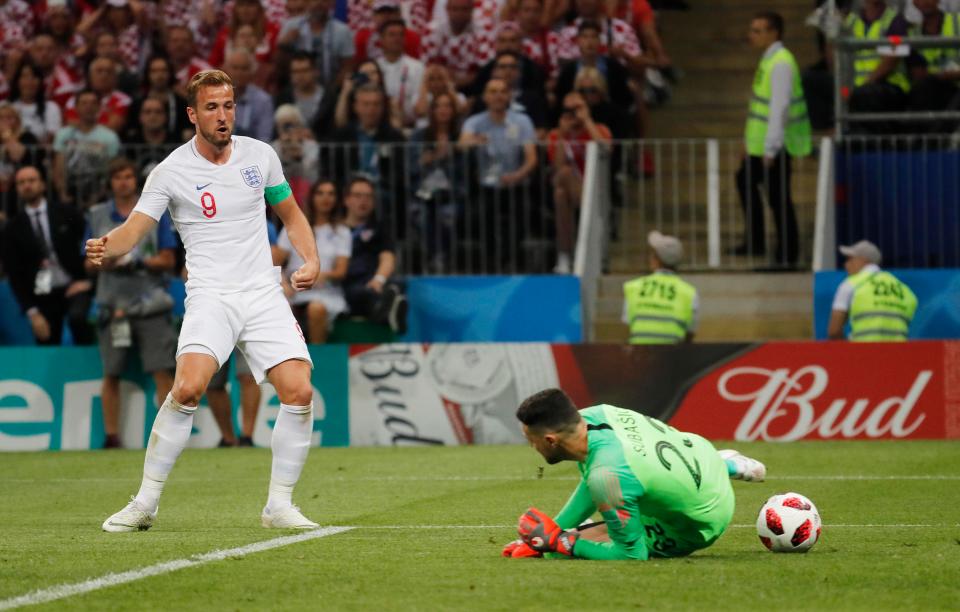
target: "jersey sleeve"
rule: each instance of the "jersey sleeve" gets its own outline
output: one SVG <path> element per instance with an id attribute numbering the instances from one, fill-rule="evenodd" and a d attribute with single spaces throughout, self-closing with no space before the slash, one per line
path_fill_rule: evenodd
<path id="1" fill-rule="evenodd" d="M 171 200 L 168 187 L 165 183 L 163 170 L 159 166 L 151 172 L 146 181 L 142 192 L 134 211 L 144 214 L 159 222 L 159 221 L 167 209 Z"/>
<path id="2" fill-rule="evenodd" d="M 285 182 L 285 178 L 281 162 L 277 153 L 272 146 L 265 144 L 264 148 L 267 159 L 266 180 L 265 184 L 266 188 L 278 186 Z"/>
<path id="3" fill-rule="evenodd" d="M 610 538 L 610 542 L 593 542 L 581 537 L 574 546 L 574 556 L 578 558 L 601 560 L 646 560 L 649 555 L 643 536 L 644 530 L 637 501 L 643 494 L 643 487 L 636 478 L 622 470 L 600 465 L 591 471 L 586 480 L 591 499 L 605 520 Z"/>

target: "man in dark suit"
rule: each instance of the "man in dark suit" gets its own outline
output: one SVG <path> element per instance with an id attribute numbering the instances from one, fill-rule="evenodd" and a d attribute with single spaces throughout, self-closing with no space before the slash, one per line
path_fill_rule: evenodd
<path id="1" fill-rule="evenodd" d="M 22 310 L 28 316 L 37 344 L 61 344 L 63 321 L 67 317 L 76 345 L 93 343 L 93 331 L 87 321 L 87 314 L 90 306 L 92 283 L 86 277 L 83 265 L 82 245 L 85 223 L 82 215 L 74 209 L 49 203 L 45 196 L 45 186 L 40 172 L 35 166 L 24 166 L 15 173 L 15 184 L 18 198 L 22 205 L 5 229 L 2 241 L 3 264 L 9 275 L 11 287 Z"/>

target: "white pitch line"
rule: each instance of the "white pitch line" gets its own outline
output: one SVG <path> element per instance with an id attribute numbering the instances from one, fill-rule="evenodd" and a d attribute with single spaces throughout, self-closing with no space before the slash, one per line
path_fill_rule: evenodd
<path id="1" fill-rule="evenodd" d="M 323 527 L 309 532 L 262 541 L 230 549 L 214 551 L 119 573 L 112 573 L 79 583 L 58 585 L 53 587 L 36 591 L 20 596 L 0 601 L 0 610 L 7 610 L 19 607 L 49 602 L 97 590 L 212 562 L 246 555 L 350 531 L 354 527 Z"/>

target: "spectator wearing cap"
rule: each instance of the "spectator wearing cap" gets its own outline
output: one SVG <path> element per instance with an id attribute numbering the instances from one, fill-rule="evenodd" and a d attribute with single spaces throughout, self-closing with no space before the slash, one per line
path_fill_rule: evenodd
<path id="1" fill-rule="evenodd" d="M 279 39 L 282 47 L 287 54 L 292 54 L 297 52 L 309 54 L 313 59 L 313 64 L 323 91 L 339 87 L 351 73 L 356 63 L 356 50 L 352 32 L 344 23 L 332 18 L 333 0 L 309 0 L 307 12 L 303 16 L 287 21 Z"/>
<path id="2" fill-rule="evenodd" d="M 596 142 L 608 146 L 612 137 L 606 125 L 596 123 L 591 117 L 589 107 L 583 97 L 575 92 L 570 92 L 563 98 L 559 126 L 549 133 L 547 154 L 553 168 L 553 186 L 558 259 L 554 272 L 560 274 L 570 274 L 576 237 L 576 213 L 580 205 L 586 161 L 586 147 L 589 142 Z"/>
<path id="3" fill-rule="evenodd" d="M 377 59 L 383 55 L 382 45 L 380 35 L 380 28 L 385 22 L 403 19 L 399 2 L 395 0 L 374 0 L 373 5 L 373 12 L 372 27 L 365 27 L 358 30 L 355 37 L 355 44 L 358 63 L 367 59 Z M 404 33 L 403 52 L 406 55 L 419 60 L 422 52 L 420 35 L 412 28 L 406 28 Z"/>
<path id="4" fill-rule="evenodd" d="M 243 50 L 235 50 L 228 55 L 223 68 L 233 82 L 236 104 L 234 134 L 251 137 L 268 143 L 272 140 L 274 107 L 272 97 L 252 82 L 256 69 L 256 62 L 252 54 Z"/>
<path id="5" fill-rule="evenodd" d="M 15 183 L 21 209 L 9 222 L 0 241 L 0 255 L 16 300 L 29 319 L 34 336 L 38 344 L 61 344 L 64 318 L 68 320 L 75 344 L 88 344 L 93 342 L 93 333 L 87 321 L 91 298 L 90 293 L 92 285 L 85 275 L 81 250 L 83 242 L 84 222 L 82 214 L 74 208 L 50 203 L 45 196 L 45 185 L 39 168 L 25 165 L 16 172 Z"/>
<path id="6" fill-rule="evenodd" d="M 648 244 L 650 248 L 649 261 L 652 273 L 624 283 L 624 300 L 622 320 L 629 328 L 631 344 L 673 344 L 693 341 L 698 319 L 699 299 L 696 289 L 677 275 L 677 269 L 683 257 L 682 243 L 675 237 L 653 231 L 648 234 Z"/>
<path id="7" fill-rule="evenodd" d="M 390 99 L 391 106 L 399 117 L 403 126 L 412 126 L 415 120 L 415 106 L 424 76 L 424 64 L 418 60 L 409 56 L 404 53 L 404 43 L 406 27 L 402 19 L 395 19 L 382 23 L 379 32 L 383 55 L 376 60 L 383 76 L 384 87 Z"/>
<path id="8" fill-rule="evenodd" d="M 52 147 L 54 152 L 53 179 L 61 203 L 73 203 L 84 209 L 99 200 L 103 185 L 106 166 L 109 160 L 117 156 L 120 149 L 120 140 L 113 130 L 96 122 L 101 108 L 98 94 L 89 88 L 78 93 L 75 98 L 76 124 L 64 126 L 56 133 Z"/>
<path id="9" fill-rule="evenodd" d="M 445 7 L 447 20 L 433 20 L 423 41 L 425 63 L 439 63 L 447 67 L 459 89 L 465 90 L 472 84 L 481 66 L 487 62 L 492 54 L 490 34 L 473 21 L 473 0 L 448 0 Z"/>
<path id="10" fill-rule="evenodd" d="M 97 122 L 107 127 L 116 133 L 120 133 L 126 123 L 128 112 L 132 103 L 131 97 L 117 88 L 117 81 L 118 77 L 116 61 L 109 57 L 95 57 L 88 66 L 88 88 L 97 94 L 100 105 Z M 65 123 L 72 124 L 77 121 L 76 96 L 67 103 L 65 113 Z"/>
<path id="11" fill-rule="evenodd" d="M 174 92 L 183 99 L 187 98 L 186 87 L 192 77 L 201 71 L 213 68 L 208 62 L 197 54 L 194 35 L 188 27 L 182 26 L 167 27 L 165 39 L 165 46 L 166 54 L 170 61 L 174 72 L 175 81 Z"/>
<path id="12" fill-rule="evenodd" d="M 843 339 L 845 326 L 849 321 L 850 327 L 849 340 L 859 342 L 898 342 L 907 340 L 910 325 L 917 307 L 917 298 L 910 288 L 892 274 L 880 268 L 882 254 L 878 247 L 868 240 L 862 240 L 852 245 L 839 247 L 840 253 L 846 257 L 844 267 L 848 275 L 838 288 L 835 294 L 827 335 L 831 339 Z"/>

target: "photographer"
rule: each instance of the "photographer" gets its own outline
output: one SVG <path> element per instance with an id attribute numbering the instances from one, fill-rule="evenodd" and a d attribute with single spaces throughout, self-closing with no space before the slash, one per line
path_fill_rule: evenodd
<path id="1" fill-rule="evenodd" d="M 99 344 L 104 376 L 102 384 L 102 404 L 104 427 L 106 435 L 104 448 L 117 448 L 121 446 L 119 434 L 120 376 L 126 368 L 133 346 L 137 346 L 144 370 L 151 373 L 155 382 L 159 406 L 172 387 L 177 339 L 171 320 L 173 301 L 166 289 L 167 275 L 174 270 L 176 241 L 169 216 L 166 212 L 156 227 L 129 254 L 96 267 L 88 258 L 85 263 L 88 274 L 99 274 L 95 298 L 99 311 Z M 108 178 L 112 198 L 91 208 L 88 214 L 87 236 L 102 236 L 123 223 L 133 210 L 138 198 L 136 167 L 129 159 L 117 158 L 108 165 Z"/>

